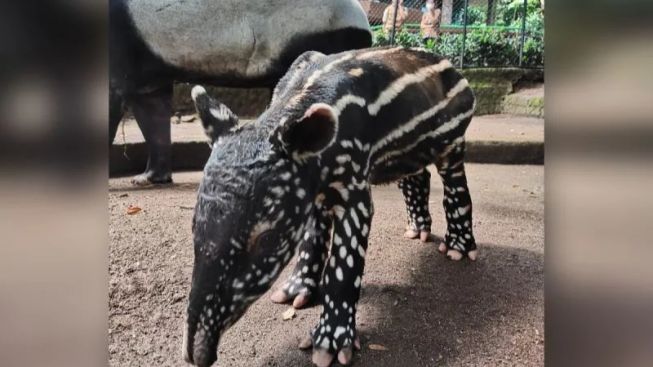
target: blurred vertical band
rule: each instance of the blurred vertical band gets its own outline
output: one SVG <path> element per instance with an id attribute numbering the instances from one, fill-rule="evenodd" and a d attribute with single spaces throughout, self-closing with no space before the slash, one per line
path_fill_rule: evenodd
<path id="1" fill-rule="evenodd" d="M 106 131 L 108 87 L 106 33 L 106 1 L 32 1 L 4 2 L 0 5 L 0 49 L 2 66 L 0 70 L 0 207 L 0 319 L 0 366 L 87 366 L 106 365 L 107 264 L 106 260 L 107 238 L 106 180 L 107 144 Z"/>
<path id="2" fill-rule="evenodd" d="M 653 71 L 652 3 L 648 1 L 557 1 L 547 1 L 546 122 L 546 363 L 552 366 L 653 366 L 653 243 L 652 239 L 653 206 Z"/>

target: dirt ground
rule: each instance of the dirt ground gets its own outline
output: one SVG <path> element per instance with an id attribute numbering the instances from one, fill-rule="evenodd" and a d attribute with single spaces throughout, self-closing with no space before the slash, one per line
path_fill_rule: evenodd
<path id="1" fill-rule="evenodd" d="M 544 199 L 544 166 L 512 166 L 469 164 L 467 171 L 474 207 L 474 232 L 481 251 L 479 261 L 458 263 L 447 260 L 437 252 L 436 245 L 404 239 L 405 212 L 402 197 L 395 185 L 374 187 L 375 211 L 358 314 L 358 328 L 365 346 L 354 358 L 355 366 L 544 366 Z M 175 173 L 173 185 L 148 188 L 132 188 L 128 178 L 111 179 L 109 183 L 110 242 L 109 329 L 109 363 L 113 366 L 184 366 L 181 356 L 181 339 L 192 268 L 191 218 L 201 172 Z M 298 342 L 318 320 L 320 306 L 299 311 L 293 320 L 283 321 L 281 315 L 289 306 L 270 303 L 267 293 L 253 305 L 241 320 L 225 334 L 219 347 L 218 366 L 310 366 L 310 354 L 297 348 Z M 434 221 L 433 231 L 440 238 L 443 234 L 442 187 L 434 174 L 430 206 Z M 141 207 L 142 211 L 134 215 L 125 214 L 129 205 Z M 294 259 L 274 285 L 279 285 L 292 269 Z M 369 350 L 371 343 L 384 345 L 387 351 Z"/>

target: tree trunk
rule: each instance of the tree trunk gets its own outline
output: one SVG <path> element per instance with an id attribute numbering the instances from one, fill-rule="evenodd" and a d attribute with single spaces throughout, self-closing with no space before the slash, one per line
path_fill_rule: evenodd
<path id="1" fill-rule="evenodd" d="M 500 1 L 498 0 L 488 0 L 487 14 L 486 19 L 486 23 L 487 25 L 491 25 L 495 24 L 497 3 Z"/>
<path id="2" fill-rule="evenodd" d="M 453 11 L 453 0 L 443 0 L 442 3 L 441 24 L 450 24 L 452 23 Z"/>

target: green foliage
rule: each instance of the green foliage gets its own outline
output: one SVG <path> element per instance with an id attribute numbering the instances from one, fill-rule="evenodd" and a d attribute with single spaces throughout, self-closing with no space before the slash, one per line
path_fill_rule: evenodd
<path id="1" fill-rule="evenodd" d="M 462 47 L 462 41 L 463 39 L 462 34 L 455 34 L 445 33 L 440 36 L 438 40 L 434 42 L 434 46 L 431 48 L 426 47 L 435 53 L 447 58 L 456 65 L 459 65 Z"/>
<path id="2" fill-rule="evenodd" d="M 374 32 L 373 33 L 373 46 L 384 46 L 389 44 L 389 37 L 387 37 L 384 31 L 380 28 Z"/>
<path id="3" fill-rule="evenodd" d="M 498 19 L 498 25 L 506 25 L 521 26 L 521 21 L 523 14 L 523 10 L 524 0 L 501 0 L 498 6 L 498 10 L 501 15 Z M 526 15 L 527 17 L 532 14 L 541 14 L 541 4 L 540 0 L 527 0 Z"/>
<path id="4" fill-rule="evenodd" d="M 399 32 L 395 34 L 395 44 L 404 46 L 405 47 L 424 47 L 423 42 L 419 33 L 413 33 L 404 29 Z M 373 46 L 384 46 L 390 44 L 390 34 L 386 34 L 382 29 L 379 29 L 373 33 Z"/>
<path id="5" fill-rule="evenodd" d="M 540 12 L 536 12 L 528 15 L 526 19 L 526 31 L 528 35 L 535 36 L 544 36 L 544 20 L 543 16 Z"/>
<path id="6" fill-rule="evenodd" d="M 518 50 L 514 44 L 513 39 L 507 37 L 506 33 L 487 28 L 474 31 L 469 33 L 466 43 L 466 49 L 465 64 L 471 64 L 477 66 L 485 66 L 508 65 L 515 64 L 518 59 Z"/>
<path id="7" fill-rule="evenodd" d="M 479 27 L 481 28 L 468 30 L 465 45 L 465 66 L 485 67 L 494 66 L 513 66 L 519 64 L 519 47 L 521 40 L 521 33 L 507 32 L 487 27 Z M 442 33 L 438 39 L 423 41 L 419 33 L 413 33 L 404 29 L 395 36 L 395 44 L 407 47 L 421 47 L 447 58 L 455 65 L 459 65 L 463 43 L 463 33 Z M 544 36 L 542 16 L 538 13 L 533 13 L 527 19 L 528 28 L 523 53 L 523 65 L 528 66 L 542 66 L 544 61 Z M 389 36 L 379 29 L 373 35 L 374 46 L 382 46 L 389 45 Z"/>
<path id="8" fill-rule="evenodd" d="M 544 43 L 542 37 L 535 37 L 531 38 L 527 38 L 524 44 L 523 55 L 523 64 L 527 66 L 536 66 L 544 64 Z"/>
<path id="9" fill-rule="evenodd" d="M 403 28 L 400 32 L 395 35 L 395 43 L 402 46 L 407 47 L 424 47 L 422 39 L 419 33 L 413 33 L 409 32 L 404 29 Z"/>
<path id="10" fill-rule="evenodd" d="M 467 25 L 482 25 L 486 23 L 487 9 L 483 7 L 469 6 L 468 8 L 467 21 Z M 454 24 L 458 24 L 463 25 L 464 23 L 464 9 L 456 14 L 456 18 L 454 20 Z"/>

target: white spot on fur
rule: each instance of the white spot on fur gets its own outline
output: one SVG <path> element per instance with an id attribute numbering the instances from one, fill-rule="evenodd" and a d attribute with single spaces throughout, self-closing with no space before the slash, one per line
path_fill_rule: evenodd
<path id="1" fill-rule="evenodd" d="M 341 181 L 336 181 L 329 184 L 329 188 L 330 187 L 334 189 L 339 193 L 341 197 L 345 202 L 349 200 L 349 192 L 348 190 Z M 345 208 L 339 207 L 342 208 L 343 213 L 344 215 L 344 209 Z M 335 205 L 334 208 L 335 210 Z"/>
<path id="2" fill-rule="evenodd" d="M 351 208 L 350 211 L 350 215 L 352 219 L 354 222 L 355 227 L 358 229 L 360 228 L 360 222 L 357 214 L 354 208 Z"/>
<path id="3" fill-rule="evenodd" d="M 468 205 L 464 207 L 458 209 L 458 214 L 461 216 L 465 215 L 471 209 L 471 205 Z"/>
<path id="4" fill-rule="evenodd" d="M 335 339 L 336 339 L 346 332 L 346 328 L 341 326 L 337 326 L 335 330 L 333 335 Z"/>
<path id="5" fill-rule="evenodd" d="M 358 241 L 356 236 L 355 236 L 351 238 L 351 242 L 350 244 L 352 248 L 352 249 L 356 250 L 358 246 Z"/>
<path id="6" fill-rule="evenodd" d="M 351 228 L 348 221 L 345 218 L 343 221 L 343 226 L 345 230 L 346 235 L 349 237 L 350 237 L 352 233 Z"/>
<path id="7" fill-rule="evenodd" d="M 354 77 L 358 77 L 362 75 L 364 73 L 363 69 L 359 67 L 360 68 L 353 68 L 349 70 L 348 74 Z"/>
<path id="8" fill-rule="evenodd" d="M 340 246 L 339 252 L 339 256 L 343 259 L 345 259 L 347 255 L 347 248 L 344 246 Z"/>
<path id="9" fill-rule="evenodd" d="M 346 262 L 349 268 L 353 268 L 354 264 L 353 257 L 352 255 L 348 255 L 346 259 Z"/>
<path id="10" fill-rule="evenodd" d="M 339 155 L 336 157 L 336 161 L 341 165 L 351 161 L 351 156 L 348 154 L 341 154 L 343 155 Z"/>
<path id="11" fill-rule="evenodd" d="M 369 213 L 367 209 L 363 203 L 364 202 L 359 202 L 357 205 L 357 207 L 358 209 L 365 218 L 369 218 Z"/>
<path id="12" fill-rule="evenodd" d="M 361 230 L 361 234 L 364 236 L 368 236 L 367 235 L 369 231 L 369 228 L 367 224 L 363 224 L 363 226 Z"/>
<path id="13" fill-rule="evenodd" d="M 344 280 L 343 279 L 343 273 L 341 267 L 338 266 L 336 269 L 335 274 L 336 278 L 340 281 Z"/>

